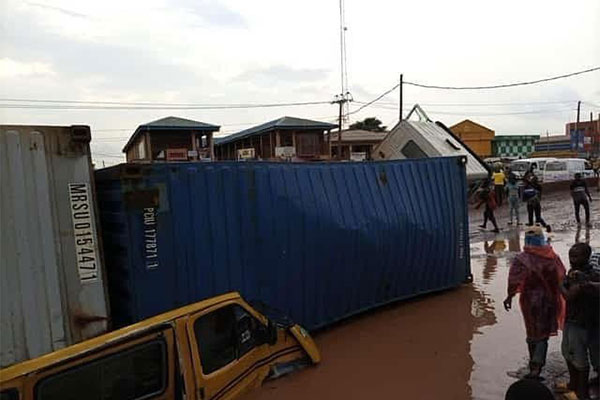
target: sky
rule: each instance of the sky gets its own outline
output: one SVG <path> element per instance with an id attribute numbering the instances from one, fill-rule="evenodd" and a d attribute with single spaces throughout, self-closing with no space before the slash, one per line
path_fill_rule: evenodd
<path id="1" fill-rule="evenodd" d="M 183 104 L 252 104 L 332 101 L 341 90 L 340 67 L 339 4 L 338 0 L 178 0 L 111 0 L 93 1 L 71 0 L 0 0 L 0 99 L 55 100 Z M 355 101 L 348 106 L 351 112 L 397 84 L 401 72 L 407 81 L 444 86 L 491 85 L 540 79 L 600 66 L 600 0 L 574 0 L 570 1 L 506 0 L 498 2 L 474 0 L 400 2 L 345 0 L 345 12 L 348 89 Z M 537 85 L 485 91 L 459 91 L 435 90 L 404 86 L 404 114 L 418 102 L 431 118 L 449 126 L 468 118 L 493 129 L 498 134 L 564 134 L 566 122 L 575 120 L 577 100 L 582 101 L 582 120 L 600 114 L 600 71 Z M 338 111 L 334 104 L 226 110 L 178 109 L 21 109 L 1 107 L 16 102 L 0 102 L 0 123 L 22 124 L 91 125 L 93 160 L 108 165 L 125 160 L 120 150 L 138 125 L 171 115 L 220 125 L 222 136 L 286 115 L 335 123 Z M 375 116 L 390 128 L 398 122 L 398 90 L 373 105 L 348 116 L 348 123 Z"/>

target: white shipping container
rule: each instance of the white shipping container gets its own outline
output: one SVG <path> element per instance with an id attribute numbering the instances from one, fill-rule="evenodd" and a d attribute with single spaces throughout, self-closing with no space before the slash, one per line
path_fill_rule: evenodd
<path id="1" fill-rule="evenodd" d="M 451 156 L 465 156 L 467 180 L 472 181 L 487 177 L 489 172 L 485 164 L 467 148 L 446 128 L 437 123 L 429 121 L 415 121 L 403 120 L 397 124 L 373 150 L 371 155 L 374 160 L 392 160 Z"/>
<path id="2" fill-rule="evenodd" d="M 42 355 L 107 331 L 108 310 L 96 216 L 96 205 L 89 145 L 90 129 L 86 126 L 57 127 L 53 126 L 18 126 L 0 125 L 0 367 Z"/>

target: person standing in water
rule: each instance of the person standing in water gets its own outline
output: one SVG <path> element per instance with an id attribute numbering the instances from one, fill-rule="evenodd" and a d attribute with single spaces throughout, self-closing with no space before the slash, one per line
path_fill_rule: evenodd
<path id="1" fill-rule="evenodd" d="M 494 211 L 497 206 L 495 199 L 495 195 L 491 192 L 490 187 L 490 179 L 485 179 L 479 192 L 479 196 L 480 202 L 474 207 L 478 210 L 481 205 L 485 204 L 484 213 L 483 215 L 484 219 L 483 224 L 479 226 L 485 230 L 487 223 L 488 219 L 492 223 L 494 227 L 493 232 L 498 233 L 499 229 L 494 215 Z"/>
<path id="2" fill-rule="evenodd" d="M 590 207 L 589 202 L 591 202 L 592 198 L 589 192 L 586 181 L 582 178 L 581 173 L 576 173 L 574 177 L 575 178 L 571 183 L 570 187 L 571 193 L 573 199 L 575 211 L 575 216 L 577 224 L 580 224 L 580 207 L 583 206 L 585 211 L 586 224 L 589 228 L 590 224 Z"/>
<path id="3" fill-rule="evenodd" d="M 539 378 L 542 369 L 545 364 L 549 337 L 556 335 L 563 322 L 564 314 L 564 300 L 561 294 L 560 287 L 565 275 L 565 268 L 560 258 L 547 243 L 542 230 L 538 225 L 526 229 L 524 250 L 515 257 L 510 266 L 507 290 L 507 296 L 503 303 L 506 310 L 510 310 L 512 306 L 512 299 L 518 292 L 520 295 L 519 302 L 526 328 L 526 338 L 529 354 L 529 372 L 526 377 L 535 379 Z"/>
<path id="4" fill-rule="evenodd" d="M 535 222 L 546 228 L 547 232 L 551 232 L 551 226 L 544 221 L 541 214 L 541 187 L 536 176 L 532 175 L 525 182 L 525 186 L 523 192 L 523 200 L 527 203 L 528 219 L 528 226 L 533 226 L 534 220 L 534 213 L 535 215 Z"/>
<path id="5" fill-rule="evenodd" d="M 496 202 L 498 206 L 502 206 L 504 191 L 504 187 L 506 178 L 504 173 L 500 167 L 497 167 L 496 172 L 492 176 L 494 183 Z"/>
<path id="6" fill-rule="evenodd" d="M 520 197 L 520 189 L 515 175 L 511 173 L 508 179 L 508 183 L 506 186 L 506 192 L 509 205 L 509 210 L 510 220 L 507 224 L 512 225 L 513 223 L 513 214 L 515 214 L 516 218 L 517 225 L 521 225 L 520 220 Z"/>

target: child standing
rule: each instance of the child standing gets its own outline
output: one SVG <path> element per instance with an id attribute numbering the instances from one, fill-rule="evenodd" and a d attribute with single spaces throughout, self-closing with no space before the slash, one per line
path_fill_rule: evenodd
<path id="1" fill-rule="evenodd" d="M 600 289 L 600 273 L 592 268 L 589 262 L 591 251 L 590 245 L 584 243 L 577 243 L 570 248 L 569 255 L 571 269 L 563 282 L 561 290 L 566 300 L 566 320 L 563 332 L 563 337 L 561 349 L 568 366 L 570 381 L 567 388 L 574 391 L 579 399 L 587 399 L 589 395 L 589 385 L 588 381 L 589 369 L 588 354 L 592 360 L 597 360 L 597 354 L 591 354 L 599 350 L 594 344 L 593 336 L 598 334 Z"/>
<path id="2" fill-rule="evenodd" d="M 513 214 L 517 215 L 516 216 L 516 221 L 517 225 L 521 225 L 520 220 L 520 189 L 515 175 L 511 173 L 509 176 L 508 183 L 505 190 L 506 191 L 510 209 L 509 211 L 510 219 L 508 225 L 513 225 Z"/>

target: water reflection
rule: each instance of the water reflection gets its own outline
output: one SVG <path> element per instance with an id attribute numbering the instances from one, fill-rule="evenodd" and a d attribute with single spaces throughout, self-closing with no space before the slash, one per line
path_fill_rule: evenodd
<path id="1" fill-rule="evenodd" d="M 521 250 L 521 245 L 520 230 L 515 230 L 510 232 L 508 237 L 509 243 L 509 251 L 512 253 L 519 253 Z"/>
<path id="2" fill-rule="evenodd" d="M 582 228 L 581 226 L 578 226 L 576 231 L 575 238 L 575 243 L 579 243 L 581 238 L 581 234 Z M 585 231 L 584 242 L 589 244 L 590 242 L 590 228 L 586 226 L 585 229 Z"/>

